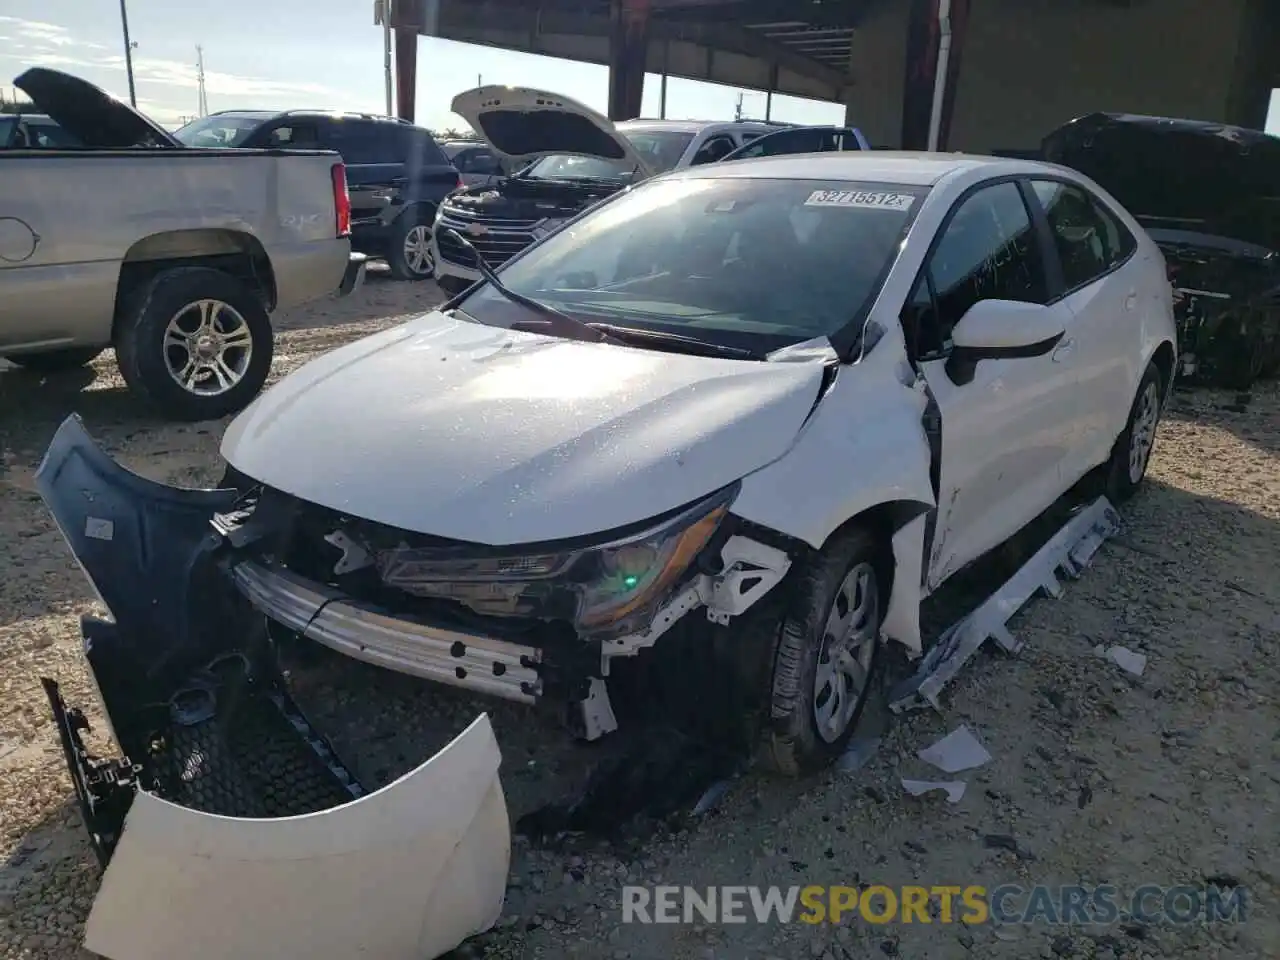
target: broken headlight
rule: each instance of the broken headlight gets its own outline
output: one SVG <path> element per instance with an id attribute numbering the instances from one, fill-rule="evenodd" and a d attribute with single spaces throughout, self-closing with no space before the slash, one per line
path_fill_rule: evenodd
<path id="1" fill-rule="evenodd" d="M 479 613 L 499 615 L 550 615 L 559 610 L 585 632 L 624 628 L 631 619 L 648 615 L 682 577 L 719 528 L 736 491 L 735 487 L 721 491 L 674 515 L 641 530 L 598 545 L 561 550 L 552 549 L 521 555 L 466 556 L 404 546 L 382 553 L 377 564 L 384 584 L 420 596 L 457 600 Z"/>

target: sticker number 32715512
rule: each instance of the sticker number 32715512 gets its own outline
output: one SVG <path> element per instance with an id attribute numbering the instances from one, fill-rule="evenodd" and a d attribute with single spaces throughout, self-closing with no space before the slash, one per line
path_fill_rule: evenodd
<path id="1" fill-rule="evenodd" d="M 805 202 L 805 206 L 838 207 L 870 209 L 884 209 L 900 211 L 909 211 L 915 200 L 913 195 L 882 192 L 863 191 L 814 190 Z"/>

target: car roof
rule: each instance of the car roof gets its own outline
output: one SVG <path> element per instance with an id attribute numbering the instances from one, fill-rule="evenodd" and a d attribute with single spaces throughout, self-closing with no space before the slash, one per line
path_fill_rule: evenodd
<path id="1" fill-rule="evenodd" d="M 922 152 L 863 151 L 859 152 L 833 152 L 787 155 L 738 161 L 731 164 L 698 166 L 669 175 L 697 178 L 705 176 L 813 180 L 855 180 L 901 184 L 909 186 L 931 186 L 948 175 L 989 166 L 993 175 L 1045 172 L 1055 167 L 1033 161 L 963 154 L 946 154 Z"/>

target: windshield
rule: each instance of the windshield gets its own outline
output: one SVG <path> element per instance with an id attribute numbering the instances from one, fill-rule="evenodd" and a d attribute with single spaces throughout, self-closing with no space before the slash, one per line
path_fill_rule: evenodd
<path id="1" fill-rule="evenodd" d="M 627 161 L 569 155 L 550 155 L 537 160 L 523 171 L 521 175 L 538 179 L 606 179 L 619 180 L 630 179 L 634 173 L 634 165 Z M 693 139 L 693 132 L 628 130 L 622 129 L 620 133 L 627 139 L 633 149 L 655 173 L 662 173 L 674 168 Z"/>
<path id="2" fill-rule="evenodd" d="M 761 353 L 838 332 L 860 317 L 872 302 L 892 264 L 925 189 L 890 184 L 729 177 L 649 181 L 606 202 L 502 267 L 499 274 L 507 287 L 579 319 L 674 333 Z M 528 316 L 527 310 L 506 300 L 486 284 L 461 301 L 461 310 L 481 322 L 505 325 Z"/>
<path id="3" fill-rule="evenodd" d="M 177 130 L 174 135 L 177 140 L 186 146 L 196 148 L 216 148 L 239 147 L 256 130 L 264 123 L 264 117 L 216 115 L 194 120 Z"/>

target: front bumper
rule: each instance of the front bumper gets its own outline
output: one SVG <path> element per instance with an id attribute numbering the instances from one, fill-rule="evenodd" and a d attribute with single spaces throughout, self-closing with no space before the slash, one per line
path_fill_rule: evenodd
<path id="1" fill-rule="evenodd" d="M 379 791 L 366 790 L 291 699 L 268 632 L 217 565 L 221 539 L 209 527 L 209 516 L 234 504 L 235 491 L 176 490 L 139 478 L 110 461 L 72 417 L 60 428 L 36 476 L 38 490 L 115 621 L 83 620 L 84 653 L 122 757 L 99 759 L 88 750 L 84 712 L 67 705 L 55 680 L 43 680 L 84 819 L 105 872 L 86 927 L 85 947 L 112 960 L 236 960 L 249 956 L 313 960 L 359 955 L 424 960 L 441 955 L 494 924 L 502 910 L 510 854 L 508 818 L 498 772 L 501 756 L 486 714 L 428 761 Z"/>
<path id="2" fill-rule="evenodd" d="M 349 256 L 348 263 L 342 280 L 337 292 L 339 297 L 343 297 L 351 294 L 364 283 L 366 277 L 368 257 L 364 253 L 352 252 Z"/>
<path id="3" fill-rule="evenodd" d="M 447 259 L 442 255 L 436 234 L 433 229 L 432 238 L 432 251 L 434 259 L 436 272 L 435 276 L 438 283 L 446 279 L 453 279 L 460 290 L 482 279 L 482 275 L 478 269 L 460 264 Z"/>
<path id="4" fill-rule="evenodd" d="M 542 681 L 536 667 L 542 661 L 542 650 L 475 634 L 388 616 L 284 570 L 268 568 L 249 560 L 233 567 L 232 580 L 254 607 L 271 619 L 297 634 L 358 660 L 414 676 L 532 705 L 542 693 Z"/>

